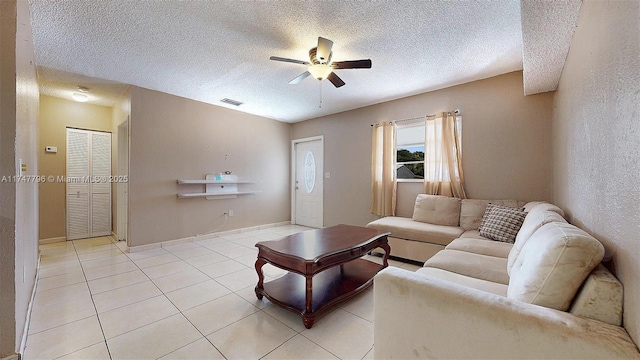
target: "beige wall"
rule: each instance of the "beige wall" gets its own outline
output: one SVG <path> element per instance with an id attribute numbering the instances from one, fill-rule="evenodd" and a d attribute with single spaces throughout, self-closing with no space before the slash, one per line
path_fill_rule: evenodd
<path id="1" fill-rule="evenodd" d="M 289 166 L 290 152 L 290 125 L 280 122 L 142 88 L 131 87 L 129 214 L 128 245 L 135 246 L 182 238 L 212 231 L 223 224 L 223 212 L 232 209 L 235 214 L 220 231 L 290 220 Z M 246 189 L 256 189 L 263 193 L 222 200 L 190 199 L 177 199 L 177 192 L 204 192 L 204 185 L 178 186 L 177 178 L 204 179 L 205 175 L 227 171 L 231 171 L 242 178 L 252 178 L 258 183 L 246 185 Z"/>
<path id="2" fill-rule="evenodd" d="M 551 158 L 551 125 L 552 93 L 524 97 L 523 92 L 522 72 L 508 74 L 362 108 L 298 123 L 292 124 L 292 139 L 323 134 L 325 141 L 325 172 L 331 172 L 331 179 L 325 179 L 324 214 L 325 226 L 343 223 L 363 225 L 375 218 L 369 211 L 371 192 L 370 168 L 371 154 L 371 124 L 381 121 L 400 120 L 448 110 L 460 109 L 463 117 L 463 156 L 467 195 L 472 198 L 494 199 L 499 198 L 513 198 L 521 200 L 550 200 Z M 416 194 L 422 192 L 420 185 L 403 183 L 398 186 L 398 215 L 411 216 Z"/>
<path id="3" fill-rule="evenodd" d="M 624 285 L 624 325 L 636 343 L 640 344 L 640 189 L 637 182 L 640 171 L 640 88 L 639 35 L 640 1 L 584 1 L 577 27 L 554 100 L 553 134 L 553 200 L 566 211 L 571 222 L 588 231 L 604 243 L 608 256 L 612 256 L 615 272 Z"/>
<path id="4" fill-rule="evenodd" d="M 16 1 L 9 0 L 0 2 L 0 119 L 0 175 L 10 177 L 15 175 L 20 158 L 28 166 L 24 176 L 36 176 L 37 158 L 35 148 L 37 140 L 38 89 L 28 3 L 22 0 Z M 0 358 L 19 351 L 29 302 L 34 286 L 37 262 L 38 204 L 38 188 L 34 182 L 0 182 Z"/>
<path id="5" fill-rule="evenodd" d="M 128 89 L 114 105 L 112 111 L 112 121 L 111 125 L 112 139 L 112 175 L 118 175 L 118 148 L 119 144 L 118 139 L 118 126 L 129 119 L 130 113 L 130 92 Z M 117 183 L 112 183 L 112 230 L 115 234 L 118 226 L 117 219 L 117 208 L 118 204 L 117 193 Z"/>
<path id="6" fill-rule="evenodd" d="M 40 99 L 40 115 L 38 123 L 40 136 L 37 148 L 39 163 L 39 175 L 58 177 L 66 175 L 66 127 L 90 130 L 112 132 L 112 108 L 73 101 L 42 95 Z M 62 238 L 66 237 L 66 217 L 65 182 L 50 182 L 40 183 L 40 239 Z M 45 152 L 45 146 L 56 146 L 59 151 L 54 154 Z"/>

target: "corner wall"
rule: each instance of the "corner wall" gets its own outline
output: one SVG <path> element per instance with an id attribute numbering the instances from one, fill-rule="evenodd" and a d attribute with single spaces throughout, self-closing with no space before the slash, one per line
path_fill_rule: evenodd
<path id="1" fill-rule="evenodd" d="M 128 246 L 137 246 L 188 237 L 213 231 L 223 224 L 225 211 L 234 210 L 234 214 L 219 231 L 235 229 L 290 220 L 289 164 L 290 160 L 290 125 L 285 123 L 159 92 L 137 87 L 131 87 L 129 204 Z M 240 196 L 233 199 L 207 200 L 203 198 L 177 199 L 177 192 L 204 192 L 204 185 L 177 185 L 177 179 L 204 179 L 206 174 L 216 174 L 229 170 L 241 178 L 253 179 L 257 183 L 242 185 L 247 190 L 260 190 L 261 194 Z"/>
<path id="2" fill-rule="evenodd" d="M 577 27 L 554 100 L 553 135 L 553 201 L 564 209 L 571 222 L 592 234 L 604 244 L 612 261 L 617 276 L 624 285 L 624 325 L 636 344 L 640 344 L 640 191 L 637 181 L 640 170 L 640 22 L 640 1 L 584 1 Z"/>
<path id="3" fill-rule="evenodd" d="M 66 127 L 109 132 L 112 132 L 112 109 L 108 107 L 83 103 L 42 95 L 40 99 L 40 114 L 38 124 L 40 135 L 37 151 L 39 160 L 39 176 L 66 176 Z M 39 239 L 56 239 L 60 241 L 66 240 L 66 187 L 64 182 L 48 181 L 39 184 L 40 192 L 40 207 L 39 211 L 40 223 Z M 44 153 L 45 146 L 57 146 L 57 153 Z"/>
<path id="4" fill-rule="evenodd" d="M 463 168 L 466 181 L 465 187 L 468 197 L 482 199 L 550 200 L 551 166 L 551 123 L 552 93 L 546 93 L 524 97 L 522 71 L 508 74 L 396 100 L 293 124 L 292 129 L 292 139 L 323 135 L 325 140 L 325 172 L 331 172 L 331 179 L 325 179 L 324 210 L 325 227 L 341 223 L 363 226 L 377 217 L 369 213 L 371 194 L 371 125 L 378 122 L 398 120 L 458 109 L 462 111 L 463 125 Z M 423 184 L 409 183 L 400 183 L 398 187 L 398 202 L 397 215 L 411 217 L 416 195 L 423 192 Z M 335 91 L 349 90 L 345 87 Z"/>
<path id="5" fill-rule="evenodd" d="M 37 173 L 37 155 L 35 150 L 37 143 L 38 90 L 28 2 L 24 0 L 9 0 L 0 2 L 0 120 L 0 176 L 11 178 L 17 174 L 20 158 L 28 168 L 22 175 L 34 177 Z M 38 188 L 35 182 L 19 179 L 0 183 L 0 358 L 11 355 L 19 351 L 25 326 L 28 306 L 35 282 L 37 262 L 38 206 Z"/>

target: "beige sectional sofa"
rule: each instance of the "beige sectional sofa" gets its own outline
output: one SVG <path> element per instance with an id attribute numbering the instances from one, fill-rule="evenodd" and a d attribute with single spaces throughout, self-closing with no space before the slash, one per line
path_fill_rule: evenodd
<path id="1" fill-rule="evenodd" d="M 514 207 L 523 207 L 527 210 L 539 203 L 535 202 L 526 203 L 515 200 L 494 200 L 462 199 L 433 195 L 419 194 L 416 199 L 413 216 L 412 218 L 389 216 L 367 223 L 367 227 L 392 232 L 388 238 L 391 249 L 391 255 L 398 257 L 415 261 L 424 262 L 436 253 L 442 250 L 456 238 L 479 238 L 478 229 L 488 203 Z"/>
<path id="2" fill-rule="evenodd" d="M 391 267 L 380 272 L 374 279 L 374 355 L 376 359 L 437 358 L 513 358 L 640 359 L 640 353 L 622 326 L 622 284 L 600 263 L 605 251 L 600 242 L 582 230 L 566 222 L 560 209 L 549 203 L 528 203 L 526 207 L 527 212 L 514 244 L 489 240 L 479 235 L 477 230 L 463 228 L 459 237 L 450 241 L 446 247 L 429 258 L 421 269 L 414 272 Z M 451 215 L 450 208 L 441 204 L 433 207 L 434 201 L 427 201 L 432 212 L 445 206 Z M 465 220 L 479 221 L 467 211 Z M 424 207 L 416 201 L 416 210 L 423 211 Z"/>

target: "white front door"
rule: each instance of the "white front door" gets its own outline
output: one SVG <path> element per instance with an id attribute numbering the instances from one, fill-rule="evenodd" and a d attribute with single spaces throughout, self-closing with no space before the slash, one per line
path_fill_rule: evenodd
<path id="1" fill-rule="evenodd" d="M 293 180 L 292 223 L 310 227 L 319 228 L 323 227 L 323 137 L 315 137 L 306 139 L 293 140 Z"/>
<path id="2" fill-rule="evenodd" d="M 118 150 L 118 180 L 116 184 L 117 203 L 116 214 L 117 221 L 116 224 L 116 233 L 118 241 L 126 240 L 127 228 L 128 194 L 129 151 L 129 141 L 128 128 L 129 121 L 128 119 L 118 126 L 118 142 L 117 146 Z"/>
<path id="3" fill-rule="evenodd" d="M 73 129 L 67 128 L 67 162 L 66 166 L 67 218 L 67 240 L 71 240 L 90 237 L 111 235 L 111 133 Z"/>

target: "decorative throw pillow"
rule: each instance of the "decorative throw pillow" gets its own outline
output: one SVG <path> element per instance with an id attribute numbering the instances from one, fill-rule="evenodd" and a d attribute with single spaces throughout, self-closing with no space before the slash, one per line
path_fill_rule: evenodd
<path id="1" fill-rule="evenodd" d="M 524 221 L 526 214 L 521 208 L 514 208 L 488 203 L 486 210 L 479 228 L 479 234 L 487 238 L 503 242 L 514 243 L 516 236 Z"/>

